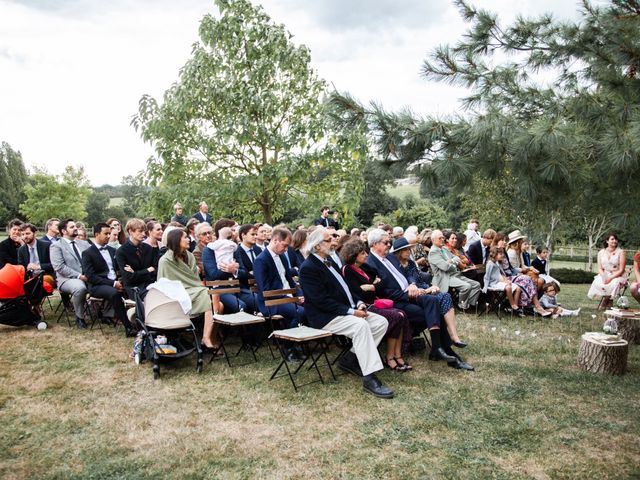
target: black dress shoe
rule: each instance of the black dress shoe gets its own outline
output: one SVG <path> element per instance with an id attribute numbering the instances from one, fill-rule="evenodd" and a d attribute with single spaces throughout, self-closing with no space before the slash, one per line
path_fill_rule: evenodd
<path id="1" fill-rule="evenodd" d="M 339 360 L 338 364 L 339 368 L 358 377 L 362 377 L 362 372 L 356 357 L 352 354 L 350 357 L 347 353 Z"/>
<path id="2" fill-rule="evenodd" d="M 389 388 L 384 386 L 380 381 L 373 373 L 364 377 L 363 378 L 363 389 L 377 397 L 389 399 L 394 397 L 394 392 Z"/>
<path id="3" fill-rule="evenodd" d="M 101 323 L 106 325 L 108 326 L 112 326 L 114 325 L 113 320 L 111 317 L 102 317 L 101 319 Z"/>
<path id="4" fill-rule="evenodd" d="M 295 346 L 293 350 L 300 361 L 303 361 L 307 359 L 307 356 L 304 351 L 302 347 L 298 346 Z"/>
<path id="5" fill-rule="evenodd" d="M 452 362 L 448 362 L 448 366 L 449 366 L 456 369 L 461 369 L 469 371 L 475 371 L 474 367 L 463 361 L 459 359 L 456 359 L 456 360 Z"/>
<path id="6" fill-rule="evenodd" d="M 457 360 L 457 358 L 448 354 L 440 347 L 435 349 L 430 353 L 429 358 L 431 360 L 437 361 L 442 360 L 449 362 L 453 362 Z"/>
<path id="7" fill-rule="evenodd" d="M 83 319 L 79 317 L 76 317 L 76 327 L 79 329 L 86 329 L 87 327 L 87 326 Z"/>
<path id="8" fill-rule="evenodd" d="M 467 343 L 462 341 L 457 341 L 459 342 L 453 342 L 453 345 L 458 348 L 464 348 L 468 345 Z"/>

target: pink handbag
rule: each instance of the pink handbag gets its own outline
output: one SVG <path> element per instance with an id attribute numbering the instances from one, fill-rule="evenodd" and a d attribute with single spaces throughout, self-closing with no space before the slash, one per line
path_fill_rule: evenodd
<path id="1" fill-rule="evenodd" d="M 373 304 L 375 308 L 382 309 L 388 309 L 393 308 L 394 304 L 393 300 L 387 299 L 376 299 Z"/>

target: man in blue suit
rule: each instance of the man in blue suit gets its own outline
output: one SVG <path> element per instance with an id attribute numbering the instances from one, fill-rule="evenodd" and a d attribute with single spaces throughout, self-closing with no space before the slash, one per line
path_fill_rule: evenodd
<path id="1" fill-rule="evenodd" d="M 307 240 L 307 248 L 309 255 L 300 269 L 300 282 L 305 295 L 305 310 L 312 327 L 326 330 L 338 335 L 345 335 L 353 340 L 353 349 L 340 359 L 339 367 L 362 377 L 364 390 L 381 398 L 393 398 L 394 392 L 380 382 L 375 373 L 383 368 L 377 347 L 387 331 L 388 323 L 384 317 L 367 311 L 366 305 L 349 290 L 348 286 L 330 257 L 333 252 L 332 237 L 327 228 L 319 227 L 310 234 Z"/>
<path id="2" fill-rule="evenodd" d="M 418 295 L 419 289 L 415 284 L 411 284 L 395 265 L 396 260 L 394 256 L 388 255 L 391 244 L 389 234 L 380 228 L 370 231 L 368 238 L 370 253 L 366 263 L 376 269 L 384 287 L 384 295 L 394 301 L 394 307 L 404 310 L 415 331 L 421 331 L 428 327 L 432 341 L 432 350 L 429 356 L 431 360 L 446 360 L 453 368 L 465 368 L 451 349 L 451 341 L 446 328 L 441 328 L 442 318 L 437 297 L 430 295 Z"/>
<path id="3" fill-rule="evenodd" d="M 301 291 L 297 291 L 302 300 L 297 304 L 291 303 L 269 307 L 265 307 L 263 291 L 297 288 L 296 284 L 292 277 L 292 272 L 284 255 L 291 242 L 291 232 L 284 228 L 277 228 L 273 230 L 270 242 L 253 263 L 253 271 L 258 289 L 257 301 L 260 311 L 266 316 L 281 315 L 284 319 L 284 323 L 287 328 L 293 328 L 303 323 L 304 308 L 300 305 L 305 301 Z M 302 351 L 291 348 L 287 355 L 287 360 L 294 361 L 302 359 Z"/>

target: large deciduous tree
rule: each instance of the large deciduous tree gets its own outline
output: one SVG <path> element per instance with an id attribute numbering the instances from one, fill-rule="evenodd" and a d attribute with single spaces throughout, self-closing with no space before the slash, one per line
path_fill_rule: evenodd
<path id="1" fill-rule="evenodd" d="M 13 150 L 11 146 L 5 142 L 1 142 L 0 147 L 0 225 L 4 225 L 11 219 L 19 215 L 19 205 L 24 199 L 24 187 L 27 181 L 28 177 L 20 152 Z"/>
<path id="2" fill-rule="evenodd" d="M 52 175 L 41 169 L 36 169 L 35 173 L 29 178 L 29 182 L 25 187 L 26 200 L 20 206 L 20 210 L 31 222 L 41 225 L 48 219 L 52 217 L 65 218 L 72 218 L 78 221 L 83 220 L 87 217 L 86 205 L 91 191 L 91 187 L 82 167 L 67 166 L 61 176 Z"/>
<path id="3" fill-rule="evenodd" d="M 239 218 L 262 218 L 270 224 L 283 212 L 288 203 L 324 202 L 344 205 L 343 212 L 353 215 L 362 187 L 360 176 L 366 153 L 366 139 L 356 130 L 336 130 L 331 126 L 323 101 L 326 85 L 310 67 L 310 52 L 305 46 L 295 46 L 284 26 L 275 24 L 260 7 L 254 7 L 248 0 L 216 0 L 220 16 L 206 15 L 200 23 L 200 41 L 194 44 L 191 57 L 181 70 L 179 79 L 165 94 L 161 104 L 149 96 L 142 97 L 133 125 L 141 131 L 143 139 L 154 145 L 158 156 L 148 162 L 146 174 L 150 183 L 159 187 L 162 207 L 170 209 L 170 202 L 196 196 L 209 199 L 214 211 L 232 212 Z"/>
<path id="4" fill-rule="evenodd" d="M 424 63 L 423 74 L 426 79 L 446 82 L 469 89 L 471 93 L 462 101 L 466 114 L 446 119 L 418 118 L 410 112 L 388 113 L 378 106 L 364 107 L 347 95 L 335 95 L 333 101 L 341 110 L 344 124 L 366 124 L 377 141 L 379 152 L 386 160 L 412 167 L 451 185 L 467 185 L 479 179 L 494 179 L 505 176 L 513 180 L 513 195 L 505 202 L 520 201 L 518 207 L 560 213 L 566 217 L 577 202 L 587 215 L 595 219 L 612 210 L 616 213 L 614 220 L 621 225 L 637 218 L 640 206 L 640 81 L 637 70 L 640 65 L 640 3 L 636 0 L 613 0 L 607 5 L 595 7 L 585 0 L 582 4 L 580 21 L 561 23 L 548 14 L 532 19 L 518 17 L 509 27 L 501 25 L 496 15 L 459 0 L 455 3 L 470 26 L 460 41 L 436 49 Z"/>

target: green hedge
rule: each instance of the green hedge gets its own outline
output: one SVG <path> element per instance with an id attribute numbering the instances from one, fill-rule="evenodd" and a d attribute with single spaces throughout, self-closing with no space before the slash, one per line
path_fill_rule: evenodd
<path id="1" fill-rule="evenodd" d="M 588 257 L 585 255 L 574 255 L 572 256 L 564 254 L 553 254 L 552 260 L 562 261 L 581 262 L 586 264 L 588 261 Z M 625 254 L 628 266 L 633 264 L 633 257 L 636 251 L 634 250 L 625 250 Z M 593 261 L 594 265 L 597 264 L 597 254 L 600 249 L 594 249 Z M 535 251 L 532 255 L 532 259 L 535 258 Z"/>
<path id="2" fill-rule="evenodd" d="M 551 270 L 551 276 L 556 279 L 561 283 L 582 284 L 589 284 L 593 282 L 594 274 L 587 271 L 575 269 L 563 268 L 555 268 Z"/>

